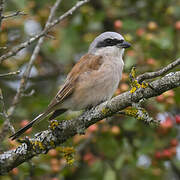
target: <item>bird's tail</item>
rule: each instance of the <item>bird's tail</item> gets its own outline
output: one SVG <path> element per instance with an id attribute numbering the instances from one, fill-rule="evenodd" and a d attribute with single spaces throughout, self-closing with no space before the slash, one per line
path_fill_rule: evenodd
<path id="1" fill-rule="evenodd" d="M 14 134 L 9 137 L 10 138 L 13 140 L 17 138 L 26 131 L 33 126 L 34 123 L 38 122 L 46 117 L 46 116 L 50 113 L 47 112 L 43 113 L 39 115 L 33 120 L 24 127 L 22 128 Z"/>

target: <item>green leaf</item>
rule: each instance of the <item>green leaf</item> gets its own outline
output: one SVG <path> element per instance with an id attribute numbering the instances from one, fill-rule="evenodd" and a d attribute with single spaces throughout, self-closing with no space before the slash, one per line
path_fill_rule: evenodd
<path id="1" fill-rule="evenodd" d="M 116 180 L 116 175 L 114 171 L 110 168 L 108 168 L 105 173 L 104 176 L 103 180 Z"/>
<path id="2" fill-rule="evenodd" d="M 119 155 L 117 159 L 115 161 L 114 165 L 117 170 L 119 170 L 122 166 L 124 162 L 126 157 L 125 158 L 124 154 L 120 154 L 122 155 Z"/>

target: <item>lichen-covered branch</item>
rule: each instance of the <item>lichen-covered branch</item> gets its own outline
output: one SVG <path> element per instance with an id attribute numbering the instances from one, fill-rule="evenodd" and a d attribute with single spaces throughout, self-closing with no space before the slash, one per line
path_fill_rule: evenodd
<path id="1" fill-rule="evenodd" d="M 16 167 L 22 163 L 27 161 L 33 157 L 43 153 L 47 153 L 49 149 L 54 148 L 64 142 L 69 138 L 75 135 L 75 134 L 79 134 L 84 132 L 86 128 L 102 119 L 112 115 L 129 106 L 133 103 L 139 102 L 142 99 L 147 99 L 161 94 L 166 91 L 180 86 L 180 71 L 175 72 L 167 74 L 167 75 L 155 81 L 151 82 L 151 87 L 141 88 L 137 89 L 133 94 L 129 91 L 119 95 L 113 98 L 109 101 L 107 101 L 90 110 L 87 111 L 77 118 L 71 120 L 59 122 L 55 121 L 53 126 L 47 130 L 38 133 L 32 138 L 28 140 L 14 150 L 7 151 L 0 155 L 0 174 L 4 174 L 8 172 L 15 167 Z"/>
<path id="2" fill-rule="evenodd" d="M 25 42 L 24 42 L 13 48 L 8 52 L 0 57 L 0 64 L 6 59 L 15 55 L 21 50 L 33 43 L 33 42 L 37 40 L 43 36 L 47 36 L 45 35 L 56 25 L 68 16 L 73 14 L 77 9 L 86 3 L 90 1 L 91 0 L 81 0 L 83 1 L 78 1 L 75 6 L 74 6 L 65 13 L 53 21 L 54 22 L 49 23 L 49 25 L 42 31 L 38 34 L 34 36 Z"/>

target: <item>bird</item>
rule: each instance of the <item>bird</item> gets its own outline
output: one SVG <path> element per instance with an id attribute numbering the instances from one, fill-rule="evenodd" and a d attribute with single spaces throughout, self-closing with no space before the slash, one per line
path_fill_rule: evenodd
<path id="1" fill-rule="evenodd" d="M 17 138 L 36 123 L 46 118 L 50 114 L 49 120 L 52 120 L 63 113 L 68 110 L 79 111 L 77 110 L 87 109 L 96 106 L 101 103 L 105 101 L 110 100 L 118 87 L 120 81 L 122 76 L 123 68 L 124 64 L 123 59 L 124 50 L 132 45 L 125 41 L 123 37 L 120 33 L 107 31 L 103 33 L 96 37 L 90 45 L 87 53 L 83 56 L 80 59 L 74 66 L 67 76 L 65 81 L 56 95 L 52 100 L 45 111 L 39 115 L 33 120 L 10 137 L 13 140 Z"/>

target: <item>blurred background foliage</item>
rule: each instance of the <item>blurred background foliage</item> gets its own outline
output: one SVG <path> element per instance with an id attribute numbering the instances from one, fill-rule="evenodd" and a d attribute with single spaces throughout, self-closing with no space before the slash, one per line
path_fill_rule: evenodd
<path id="1" fill-rule="evenodd" d="M 17 107 L 15 112 L 11 118 L 12 124 L 18 129 L 26 124 L 46 108 L 48 104 L 57 91 L 59 86 L 62 84 L 67 74 L 80 57 L 87 52 L 89 45 L 96 36 L 105 31 L 115 31 L 120 33 L 132 44 L 132 48 L 127 50 L 124 57 L 125 65 L 122 82 L 120 84 L 115 95 L 119 94 L 130 89 L 129 85 L 128 76 L 132 65 L 136 65 L 138 74 L 148 71 L 154 71 L 164 66 L 173 61 L 180 56 L 180 1 L 176 0 L 160 0 L 156 1 L 144 0 L 91 0 L 91 2 L 83 6 L 71 16 L 67 18 L 49 32 L 56 39 L 46 39 L 36 60 L 31 72 L 31 76 L 26 89 L 27 93 L 34 89 L 36 93 L 30 97 L 23 97 Z M 77 152 L 74 154 L 75 162 L 72 166 L 67 165 L 58 148 L 49 151 L 47 155 L 41 155 L 32 159 L 32 161 L 25 163 L 14 169 L 7 175 L 0 178 L 4 180 L 15 179 L 22 179 L 71 180 L 128 180 L 143 180 L 180 179 L 180 145 L 178 145 L 180 134 L 180 111 L 179 107 L 180 103 L 180 96 L 179 89 L 173 89 L 157 97 L 146 101 L 144 105 L 151 116 L 161 121 L 160 127 L 151 127 L 133 118 L 115 115 L 89 127 L 83 136 L 77 135 L 62 146 L 75 146 Z M 0 47 L 6 46 L 9 49 L 26 40 L 42 30 L 48 17 L 50 8 L 56 0 L 10 0 L 6 1 L 4 13 L 9 14 L 15 11 L 24 11 L 27 15 L 4 20 L 2 24 L 2 29 L 0 33 Z M 36 42 L 29 47 L 20 51 L 17 55 L 4 61 L 0 68 L 0 73 L 19 70 L 23 72 L 28 62 Z M 6 108 L 10 107 L 13 98 L 20 83 L 21 75 L 2 78 L 0 80 L 0 86 L 3 92 Z M 62 14 L 76 3 L 76 0 L 63 0 L 56 14 L 58 16 Z M 43 121 L 24 135 L 31 135 L 47 128 L 49 122 Z M 1 149 L 6 150 L 16 148 L 18 143 L 10 140 L 6 138 Z M 69 119 L 78 114 L 74 112 L 68 112 L 57 119 Z M 0 49 L 0 54 L 3 55 L 7 50 Z M 5 119 L 0 117 L 0 127 Z"/>

